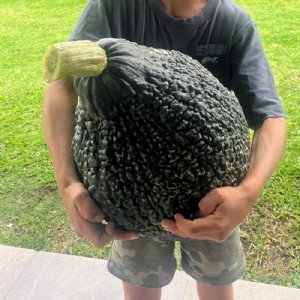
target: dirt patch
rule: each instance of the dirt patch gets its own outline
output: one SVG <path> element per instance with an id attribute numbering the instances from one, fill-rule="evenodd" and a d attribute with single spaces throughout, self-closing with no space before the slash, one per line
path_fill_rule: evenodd
<path id="1" fill-rule="evenodd" d="M 33 190 L 34 194 L 37 198 L 39 198 L 47 196 L 56 195 L 58 192 L 56 188 L 55 187 L 47 186 L 43 186 Z"/>

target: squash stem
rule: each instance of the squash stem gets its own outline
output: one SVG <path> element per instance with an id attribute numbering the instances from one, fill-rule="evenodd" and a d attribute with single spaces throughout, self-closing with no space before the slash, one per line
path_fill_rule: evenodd
<path id="1" fill-rule="evenodd" d="M 67 42 L 57 43 L 48 48 L 44 56 L 44 78 L 49 83 L 65 77 L 87 77 L 100 75 L 106 67 L 107 63 L 106 52 L 95 43 L 90 41 L 74 41 L 72 42 Z"/>

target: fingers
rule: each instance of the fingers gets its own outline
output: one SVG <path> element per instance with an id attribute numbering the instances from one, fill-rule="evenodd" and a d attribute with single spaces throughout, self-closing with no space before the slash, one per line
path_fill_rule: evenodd
<path id="1" fill-rule="evenodd" d="M 65 197 L 64 202 L 65 207 L 68 214 L 70 218 L 72 223 L 72 227 L 77 236 L 86 238 L 97 247 L 101 248 L 111 241 L 111 237 L 106 234 L 104 225 L 100 223 L 103 219 L 104 216 L 102 212 L 99 208 L 94 202 L 85 188 L 80 185 L 76 185 L 69 190 Z"/>
<path id="2" fill-rule="evenodd" d="M 217 190 L 213 190 L 204 196 L 201 200 L 198 205 L 200 214 L 201 218 L 202 217 L 208 216 L 214 213 L 215 210 L 216 212 L 217 207 L 221 205 L 222 203 L 221 199 L 220 198 L 217 194 L 218 194 Z"/>
<path id="3" fill-rule="evenodd" d="M 125 231 L 117 229 L 115 227 L 113 222 L 108 222 L 108 223 L 105 228 L 106 233 L 110 236 L 115 240 L 121 240 L 123 241 L 137 239 L 141 236 L 140 235 L 138 232 L 129 231 Z"/>
<path id="4" fill-rule="evenodd" d="M 113 239 L 118 240 L 122 240 L 122 241 L 138 239 L 140 237 L 139 233 L 135 232 L 127 231 L 129 232 L 123 231 L 115 230 L 113 237 Z"/>
<path id="5" fill-rule="evenodd" d="M 174 215 L 175 221 L 166 219 L 161 222 L 161 224 L 164 228 L 165 230 L 170 232 L 175 235 L 185 238 L 189 238 L 190 237 L 192 233 L 190 232 L 192 227 L 193 227 L 193 221 L 186 219 L 180 214 L 176 214 L 175 217 Z"/>
<path id="6" fill-rule="evenodd" d="M 82 228 L 85 232 L 84 237 L 86 238 L 97 247 L 100 248 L 104 247 L 105 245 L 109 243 L 112 239 L 105 231 L 105 225 L 100 224 L 87 221 L 84 221 L 83 224 Z"/>
<path id="7" fill-rule="evenodd" d="M 163 220 L 161 224 L 165 229 L 173 234 L 184 238 L 188 238 L 202 240 L 209 240 L 217 242 L 221 242 L 225 240 L 228 235 L 222 226 L 222 221 L 216 216 L 212 214 L 206 217 L 192 220 L 186 219 L 180 214 L 174 215 L 175 221 L 169 220 Z"/>
<path id="8" fill-rule="evenodd" d="M 76 209 L 75 209 L 72 215 L 71 222 L 72 220 L 72 227 L 77 236 L 88 239 L 91 243 L 95 245 L 96 247 L 101 248 L 108 244 L 112 239 L 105 231 L 105 225 L 99 223 L 89 221 L 82 217 Z"/>
<path id="9" fill-rule="evenodd" d="M 98 248 L 102 248 L 103 247 L 114 239 L 123 241 L 137 239 L 141 236 L 136 232 L 129 232 L 118 230 L 114 228 L 114 223 L 110 222 L 105 225 L 103 224 L 91 222 L 81 218 L 81 219 L 77 225 L 78 226 L 73 226 L 73 229 L 77 235 L 77 236 L 86 238 L 87 239 Z M 80 218 L 78 214 L 78 221 Z"/>
<path id="10" fill-rule="evenodd" d="M 175 221 L 169 220 L 164 220 L 162 223 L 166 230 L 181 237 L 187 237 L 192 239 L 205 240 L 209 240 L 217 242 L 223 242 L 233 231 L 250 211 L 249 205 L 245 204 L 248 201 L 243 201 L 245 197 L 244 193 L 237 187 L 220 187 L 222 188 L 217 188 L 208 193 L 198 204 L 201 217 L 192 220 L 186 219 L 181 214 L 176 214 L 174 217 Z"/>
<path id="11" fill-rule="evenodd" d="M 181 232 L 190 237 L 197 237 L 198 239 L 207 240 L 218 240 L 218 237 L 216 235 L 220 232 L 221 228 L 220 223 L 221 225 L 221 220 L 219 220 L 216 216 L 212 215 L 203 218 L 199 218 L 192 221 L 184 218 L 182 215 L 175 215 L 175 218 L 177 229 Z"/>
<path id="12" fill-rule="evenodd" d="M 205 237 L 206 232 L 210 232 L 212 229 L 214 221 L 210 217 L 200 218 L 192 220 L 186 219 L 181 215 L 177 213 L 174 217 L 175 219 L 175 223 L 177 231 L 177 232 L 182 233 L 186 236 L 192 237 L 193 236 L 197 236 L 203 239 Z"/>
<path id="13" fill-rule="evenodd" d="M 115 227 L 113 222 L 108 222 L 106 226 L 105 227 L 105 231 L 108 236 L 113 237 L 114 235 L 114 230 L 115 232 L 114 227 Z"/>
<path id="14" fill-rule="evenodd" d="M 166 219 L 161 222 L 162 227 L 167 231 L 175 235 L 179 236 L 183 238 L 189 238 L 189 235 L 183 230 L 179 229 L 178 225 L 177 224 L 177 220 L 176 222 L 172 220 Z"/>
<path id="15" fill-rule="evenodd" d="M 88 192 L 82 184 L 77 184 L 69 188 L 65 194 L 64 192 L 64 204 L 67 212 L 72 222 L 72 226 L 77 236 L 86 238 L 97 247 L 101 248 L 111 241 L 112 239 L 125 240 L 135 239 L 139 238 L 139 234 L 136 232 L 125 232 L 114 228 L 114 225 L 111 221 L 106 224 L 101 223 L 104 218 L 104 214 L 98 206 L 90 196 Z"/>
<path id="16" fill-rule="evenodd" d="M 81 216 L 85 219 L 92 222 L 100 222 L 104 219 L 104 215 L 100 208 L 98 206 L 91 197 L 87 194 L 87 195 L 75 198 L 74 203 L 74 204 L 78 211 Z"/>

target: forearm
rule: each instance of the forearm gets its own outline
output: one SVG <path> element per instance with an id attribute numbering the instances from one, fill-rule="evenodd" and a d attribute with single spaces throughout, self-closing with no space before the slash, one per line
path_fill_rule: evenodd
<path id="1" fill-rule="evenodd" d="M 247 174 L 240 186 L 246 190 L 249 195 L 249 201 L 254 202 L 262 191 L 269 178 L 270 178 L 280 161 L 286 141 L 287 135 L 286 123 L 284 118 L 269 118 L 264 121 L 261 127 L 256 130 L 252 144 L 249 167 Z"/>
<path id="2" fill-rule="evenodd" d="M 56 179 L 58 186 L 61 191 L 72 183 L 74 182 L 78 182 L 79 180 L 74 164 L 71 144 L 74 132 L 75 120 L 75 110 L 77 103 L 77 96 L 74 88 L 72 78 L 65 79 L 55 82 L 48 85 L 45 94 L 43 114 L 45 136 L 53 164 Z"/>

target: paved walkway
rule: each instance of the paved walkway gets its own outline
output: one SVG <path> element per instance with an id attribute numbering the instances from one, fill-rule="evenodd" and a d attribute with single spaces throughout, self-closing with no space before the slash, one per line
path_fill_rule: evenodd
<path id="1" fill-rule="evenodd" d="M 106 261 L 102 260 L 68 255 L 44 252 L 39 252 L 31 250 L 5 246 L 0 246 L 0 299 L 11 300 L 88 300 L 92 299 L 103 300 L 123 300 L 121 283 L 107 272 L 106 267 Z M 234 284 L 236 300 L 300 300 L 300 290 L 270 285 L 254 283 L 241 280 Z M 194 281 L 189 278 L 184 272 L 177 271 L 173 281 L 168 286 L 163 289 L 163 295 L 162 300 L 196 300 Z"/>

